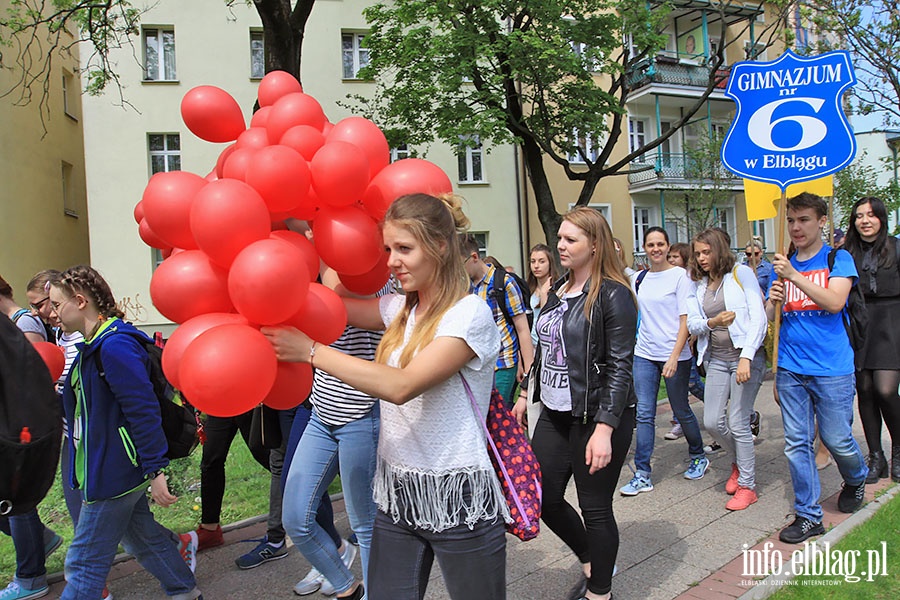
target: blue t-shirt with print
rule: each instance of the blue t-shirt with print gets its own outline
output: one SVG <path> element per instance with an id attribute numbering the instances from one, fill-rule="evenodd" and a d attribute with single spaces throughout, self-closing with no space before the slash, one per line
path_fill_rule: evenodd
<path id="1" fill-rule="evenodd" d="M 820 308 L 803 292 L 789 281 L 785 281 L 785 292 L 779 348 L 779 367 L 798 374 L 814 376 L 840 376 L 854 373 L 854 355 L 844 325 L 842 312 L 834 314 Z M 857 272 L 852 256 L 846 250 L 839 250 L 835 256 L 833 272 L 828 271 L 828 257 L 831 247 L 824 245 L 816 255 L 805 261 L 799 261 L 795 253 L 790 259 L 792 266 L 805 277 L 820 286 L 827 288 L 830 277 L 849 277 L 856 286 Z"/>

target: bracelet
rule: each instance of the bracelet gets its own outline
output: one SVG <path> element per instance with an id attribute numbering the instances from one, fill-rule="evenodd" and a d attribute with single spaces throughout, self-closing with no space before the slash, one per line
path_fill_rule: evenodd
<path id="1" fill-rule="evenodd" d="M 313 366 L 313 360 L 315 355 L 316 349 L 316 343 L 317 342 L 313 341 L 310 348 L 309 355 L 309 362 L 310 366 Z"/>

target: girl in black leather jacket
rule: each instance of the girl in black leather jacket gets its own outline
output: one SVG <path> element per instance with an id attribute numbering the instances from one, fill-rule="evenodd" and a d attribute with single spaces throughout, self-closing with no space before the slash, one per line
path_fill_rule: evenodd
<path id="1" fill-rule="evenodd" d="M 565 215 L 559 230 L 558 248 L 562 265 L 569 273 L 554 286 L 535 326 L 539 341 L 536 348 L 534 366 L 523 388 L 533 387 L 533 398 L 545 404 L 531 441 L 543 473 L 543 521 L 577 554 L 584 572 L 569 597 L 602 600 L 608 598 L 618 547 L 618 531 L 612 508 L 612 497 L 633 435 L 635 398 L 631 376 L 637 314 L 635 300 L 616 254 L 609 224 L 597 211 L 580 206 Z M 565 488 L 574 474 L 581 515 L 564 499 Z M 526 412 L 527 392 L 523 391 L 513 411 L 521 423 Z"/>

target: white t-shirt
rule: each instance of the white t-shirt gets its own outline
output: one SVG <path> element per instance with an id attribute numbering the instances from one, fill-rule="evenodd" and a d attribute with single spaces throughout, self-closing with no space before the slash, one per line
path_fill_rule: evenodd
<path id="1" fill-rule="evenodd" d="M 440 531 L 466 522 L 471 528 L 477 521 L 508 517 L 508 509 L 488 454 L 483 429 L 476 417 L 459 375 L 454 375 L 401 406 L 381 401 L 381 425 L 376 473 L 373 484 L 375 503 L 398 523 L 400 519 L 421 529 Z M 463 339 L 476 355 L 460 370 L 472 390 L 482 415 L 486 416 L 493 382 L 494 366 L 500 350 L 500 335 L 489 306 L 476 295 L 468 295 L 457 302 L 441 319 L 434 337 L 455 337 Z M 391 295 L 380 298 L 381 317 L 387 326 L 400 311 L 405 301 L 404 296 Z M 401 352 L 409 340 L 415 325 L 414 309 L 407 322 L 403 344 L 391 353 L 387 364 L 397 366 Z"/>
<path id="2" fill-rule="evenodd" d="M 672 267 L 663 271 L 657 272 L 648 271 L 644 277 L 637 292 L 640 315 L 640 321 L 634 355 L 645 359 L 655 361 L 667 361 L 674 347 L 678 333 L 681 315 L 687 315 L 692 283 L 682 267 Z M 690 358 L 690 348 L 686 342 L 677 360 L 686 360 Z M 633 288 L 637 281 L 636 277 L 632 282 Z"/>

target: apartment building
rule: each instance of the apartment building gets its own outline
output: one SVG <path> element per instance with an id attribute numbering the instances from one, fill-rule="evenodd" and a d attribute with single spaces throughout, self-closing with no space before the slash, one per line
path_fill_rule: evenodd
<path id="1" fill-rule="evenodd" d="M 184 93 L 198 85 L 215 85 L 229 92 L 243 109 L 249 124 L 259 82 L 264 74 L 262 25 L 253 6 L 238 2 L 227 8 L 220 0 L 158 0 L 142 16 L 140 36 L 133 38 L 134 47 L 114 50 L 112 58 L 122 82 L 123 106 L 118 89 L 109 89 L 99 97 L 84 97 L 85 146 L 93 264 L 108 278 L 129 319 L 148 330 L 171 331 L 171 325 L 153 308 L 149 294 L 149 280 L 161 257 L 140 240 L 132 213 L 150 176 L 156 172 L 180 169 L 206 176 L 227 144 L 213 144 L 196 138 L 182 123 L 179 106 Z M 454 183 L 454 190 L 466 199 L 472 226 L 485 251 L 522 271 L 522 238 L 517 222 L 519 200 L 513 147 L 488 148 L 475 144 L 457 155 L 454 148 L 437 145 L 427 149 L 392 148 L 394 160 L 416 153 L 442 167 Z M 360 0 L 317 0 L 306 28 L 301 70 L 304 91 L 316 97 L 333 123 L 352 114 L 337 104 L 349 94 L 367 94 L 374 91 L 374 83 L 357 78 L 357 71 L 368 62 L 364 41 L 367 26 L 361 10 L 371 2 Z"/>
<path id="2" fill-rule="evenodd" d="M 50 65 L 45 98 L 40 81 L 34 85 L 30 97 L 18 85 L 22 74 L 16 69 L 0 69 L 0 93 L 12 92 L 0 100 L 0 137 L 4 149 L 0 167 L 3 194 L 0 198 L 0 273 L 13 287 L 16 300 L 25 305 L 25 286 L 35 272 L 49 268 L 59 269 L 89 261 L 88 218 L 85 187 L 82 108 L 78 77 L 79 59 L 77 46 L 70 53 L 54 54 Z M 44 28 L 37 33 L 36 43 L 24 58 L 37 65 L 48 47 L 50 33 Z M 30 38 L 24 35 L 19 44 L 3 49 L 5 64 L 14 62 L 18 48 L 26 45 Z M 75 39 L 70 31 L 63 31 L 58 35 L 65 44 Z M 0 12 L 5 13 L 12 3 L 8 0 L 0 0 Z"/>

